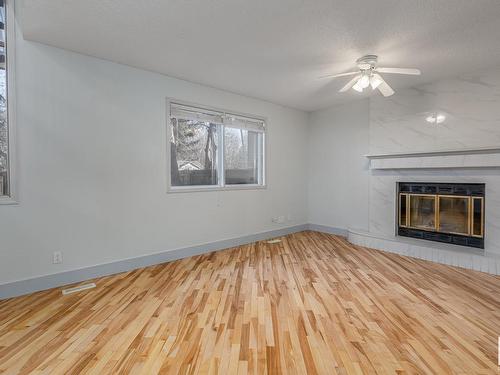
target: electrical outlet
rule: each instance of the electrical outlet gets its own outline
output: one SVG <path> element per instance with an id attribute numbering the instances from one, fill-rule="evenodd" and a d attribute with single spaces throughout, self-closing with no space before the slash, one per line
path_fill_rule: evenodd
<path id="1" fill-rule="evenodd" d="M 56 251 L 54 252 L 53 253 L 53 264 L 58 264 L 62 263 L 63 259 L 62 258 L 62 252 L 60 251 Z"/>
<path id="2" fill-rule="evenodd" d="M 276 223 L 281 224 L 285 222 L 285 217 L 283 216 L 280 216 L 272 218 L 272 222 Z"/>

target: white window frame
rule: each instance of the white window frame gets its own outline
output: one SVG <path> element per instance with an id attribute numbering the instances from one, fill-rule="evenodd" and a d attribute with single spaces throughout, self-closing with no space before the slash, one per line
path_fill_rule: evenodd
<path id="1" fill-rule="evenodd" d="M 8 143 L 8 172 L 9 176 L 8 181 L 10 194 L 7 196 L 0 196 L 0 205 L 18 204 L 17 168 L 16 157 L 16 112 L 15 71 L 16 65 L 15 60 L 16 50 L 15 52 L 16 42 L 16 29 L 17 27 L 14 14 L 15 12 L 15 0 L 4 0 L 6 16 L 5 30 L 6 38 L 6 49 L 7 53 L 6 58 L 6 76 L 7 82 L 6 86 L 7 98 Z"/>
<path id="2" fill-rule="evenodd" d="M 267 131 L 267 127 L 268 123 L 265 117 L 242 113 L 200 104 L 179 100 L 172 98 L 166 98 L 166 147 L 167 193 L 201 192 L 210 191 L 247 190 L 267 189 L 267 167 L 267 142 L 268 138 Z M 171 120 L 171 103 L 189 106 L 212 111 L 220 112 L 224 114 L 246 117 L 263 121 L 266 125 L 266 129 L 262 134 L 262 153 L 258 153 L 259 160 L 262 170 L 261 172 L 262 184 L 225 184 L 224 155 L 224 125 L 221 125 L 221 129 L 218 133 L 219 140 L 217 154 L 217 165 L 220 177 L 217 185 L 171 186 L 171 149 L 170 144 Z"/>

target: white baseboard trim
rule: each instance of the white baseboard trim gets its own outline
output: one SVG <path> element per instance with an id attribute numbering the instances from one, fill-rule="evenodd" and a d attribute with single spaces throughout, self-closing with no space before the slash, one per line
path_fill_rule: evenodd
<path id="1" fill-rule="evenodd" d="M 303 224 L 229 239 L 188 247 L 117 261 L 54 274 L 16 281 L 0 285 L 0 300 L 67 285 L 87 280 L 119 273 L 176 260 L 188 257 L 233 247 L 302 231 L 310 229 L 308 224 Z"/>

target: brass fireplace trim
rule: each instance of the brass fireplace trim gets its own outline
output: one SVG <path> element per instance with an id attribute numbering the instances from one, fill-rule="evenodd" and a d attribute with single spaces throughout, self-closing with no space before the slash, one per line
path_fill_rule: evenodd
<path id="1" fill-rule="evenodd" d="M 479 238 L 484 238 L 484 197 L 467 196 L 455 195 L 425 194 L 403 193 L 399 193 L 398 218 L 400 228 L 401 227 L 431 232 L 437 231 L 443 233 L 469 236 Z M 467 222 L 468 232 L 452 232 L 441 230 L 440 227 L 439 201 L 441 197 L 446 198 L 452 198 L 467 199 L 468 203 Z M 429 228 L 412 226 L 410 225 L 411 209 L 410 201 L 412 196 L 416 196 L 433 197 L 435 206 L 435 223 L 434 228 L 430 229 Z M 481 230 L 480 234 L 474 234 L 474 222 L 473 201 L 477 199 L 481 201 Z M 401 205 L 402 199 L 405 199 L 406 207 L 406 217 L 403 223 L 402 218 Z"/>
<path id="2" fill-rule="evenodd" d="M 470 232 L 472 237 L 483 238 L 484 236 L 484 198 L 482 197 L 471 197 L 470 213 L 471 223 Z M 481 204 L 481 219 L 480 234 L 474 234 L 474 200 L 480 200 Z"/>
<path id="3" fill-rule="evenodd" d="M 398 218 L 400 227 L 408 227 L 409 223 L 409 214 L 408 216 L 409 208 L 408 210 L 409 204 L 409 195 L 406 193 L 400 193 L 399 196 L 398 216 Z M 401 205 L 402 199 L 405 199 L 406 209 L 406 216 L 403 224 L 402 219 Z"/>
<path id="4" fill-rule="evenodd" d="M 437 225 L 437 231 L 444 233 L 462 235 L 471 236 L 471 196 L 451 195 L 437 195 L 437 218 L 438 216 Z M 440 215 L 440 199 L 442 198 L 463 199 L 467 199 L 467 232 L 457 232 L 441 230 Z"/>

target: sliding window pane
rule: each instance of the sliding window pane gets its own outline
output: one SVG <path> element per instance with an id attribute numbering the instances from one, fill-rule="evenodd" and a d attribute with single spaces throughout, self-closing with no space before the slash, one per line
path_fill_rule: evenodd
<path id="1" fill-rule="evenodd" d="M 199 186 L 218 185 L 217 160 L 218 125 L 208 122 L 173 118 L 171 124 L 170 144 L 171 148 L 171 186 Z"/>
<path id="2" fill-rule="evenodd" d="M 258 184 L 262 181 L 263 133 L 243 129 L 226 127 L 224 131 L 224 157 L 225 183 L 228 185 Z"/>

